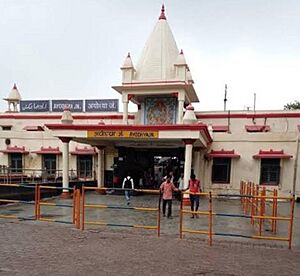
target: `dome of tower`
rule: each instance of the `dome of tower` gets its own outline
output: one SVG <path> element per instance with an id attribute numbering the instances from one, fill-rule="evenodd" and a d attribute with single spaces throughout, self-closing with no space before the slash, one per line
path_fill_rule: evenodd
<path id="1" fill-rule="evenodd" d="M 176 62 L 175 60 L 175 65 L 187 65 L 187 63 L 185 59 L 185 57 L 183 53 L 183 51 L 182 49 L 177 57 Z"/>
<path id="2" fill-rule="evenodd" d="M 134 68 L 130 54 L 129 52 L 127 56 L 128 57 L 126 57 L 122 67 L 120 68 Z"/>
<path id="3" fill-rule="evenodd" d="M 15 100 L 19 101 L 21 100 L 21 96 L 17 88 L 17 87 L 15 83 L 12 89 L 9 94 L 9 96 L 5 99 L 8 100 Z"/>

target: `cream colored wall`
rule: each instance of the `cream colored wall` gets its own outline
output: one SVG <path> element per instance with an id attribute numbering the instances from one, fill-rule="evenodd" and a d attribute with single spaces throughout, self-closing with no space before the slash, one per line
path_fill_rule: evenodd
<path id="1" fill-rule="evenodd" d="M 281 161 L 281 176 L 279 188 L 283 192 L 290 192 L 293 188 L 293 179 L 296 149 L 297 146 L 296 141 L 299 135 L 299 131 L 297 127 L 300 123 L 300 118 L 268 118 L 266 122 L 271 128 L 271 132 L 261 133 L 247 133 L 245 129 L 245 125 L 253 125 L 252 118 L 237 118 L 230 120 L 230 133 L 213 133 L 213 142 L 207 150 L 202 149 L 200 153 L 200 163 L 199 176 L 205 189 L 216 188 L 235 190 L 239 190 L 239 183 L 241 179 L 254 181 L 255 183 L 259 183 L 260 169 L 260 160 L 253 159 L 253 155 L 258 153 L 260 149 L 265 150 L 284 150 L 285 153 L 293 155 L 293 158 Z M 6 149 L 5 138 L 11 138 L 11 146 L 25 146 L 26 150 L 30 151 L 34 151 L 38 150 L 42 147 L 59 147 L 62 151 L 62 144 L 60 140 L 52 136 L 51 132 L 47 131 L 27 131 L 23 130 L 24 127 L 30 125 L 34 126 L 49 123 L 60 123 L 60 120 L 56 120 L 10 119 L 4 119 L 0 117 L 0 125 L 12 125 L 12 131 L 0 131 L 0 149 Z M 231 173 L 231 181 L 229 185 L 217 185 L 211 183 L 211 171 L 212 161 L 205 161 L 204 155 L 212 149 L 217 150 L 233 150 L 242 156 L 238 159 L 232 160 Z M 41 169 L 41 156 L 37 154 L 31 153 L 25 156 L 25 167 L 33 169 Z M 112 148 L 105 148 L 105 170 L 112 170 L 113 160 L 118 154 L 116 150 Z M 227 125 L 228 120 L 225 118 L 220 119 L 202 119 L 201 121 L 206 124 L 219 125 Z M 300 159 L 297 168 L 297 174 L 296 191 L 300 196 Z M 89 124 L 99 123 L 98 119 L 88 119 L 84 120 L 76 120 L 75 123 Z M 8 155 L 4 153 L 0 153 L 0 165 L 8 165 Z M 76 170 L 76 155 L 70 155 L 70 168 Z M 77 143 L 73 141 L 70 144 L 70 151 L 75 150 L 76 146 L 83 147 L 88 145 Z M 122 124 L 122 120 L 103 120 L 107 124 Z M 62 169 L 62 156 L 58 156 L 58 169 Z M 260 125 L 265 123 L 264 119 L 255 119 L 256 124 Z M 197 113 L 200 114 L 217 114 L 217 112 L 212 113 L 208 112 Z M 141 124 L 140 119 L 137 115 L 139 121 L 135 124 Z M 136 122 L 131 120 L 131 125 Z"/>
<path id="2" fill-rule="evenodd" d="M 30 152 L 29 154 L 25 154 L 23 158 L 23 164 L 25 164 L 26 174 L 30 175 L 35 174 L 40 174 L 39 170 L 43 169 L 42 168 L 42 156 L 39 154 L 33 153 L 33 151 L 37 151 L 41 149 L 41 147 L 58 147 L 62 152 L 62 142 L 57 138 L 52 136 L 51 131 L 37 131 L 14 130 L 10 131 L 0 131 L 0 149 L 6 149 L 5 139 L 8 138 L 11 140 L 10 146 L 16 146 L 20 147 L 25 146 L 25 150 Z M 77 165 L 77 160 L 76 155 L 69 154 L 70 160 L 69 166 L 71 171 L 72 168 L 76 173 Z M 75 151 L 76 147 L 82 148 L 86 146 L 86 147 L 90 148 L 89 145 L 78 143 L 71 140 L 69 147 L 69 151 Z M 8 154 L 4 153 L 0 153 L 0 165 L 8 166 L 9 163 L 8 158 Z M 57 169 L 62 171 L 62 156 L 58 154 L 57 161 Z M 18 128 L 23 129 L 22 125 L 30 125 L 24 120 L 18 123 L 14 129 Z M 1 124 L 5 124 L 1 121 L 0 119 Z"/>
<path id="3" fill-rule="evenodd" d="M 26 151 L 35 151 L 40 150 L 41 147 L 59 147 L 62 151 L 62 142 L 57 138 L 53 137 L 50 131 L 25 131 L 23 128 L 27 126 L 43 126 L 44 124 L 57 123 L 61 123 L 60 119 L 17 119 L 18 114 L 16 114 L 16 119 L 6 118 L 0 118 L 0 125 L 12 125 L 11 131 L 0 131 L 0 149 L 6 149 L 5 138 L 10 138 L 11 142 L 10 146 L 16 146 L 20 147 L 25 146 Z M 24 156 L 25 162 L 25 166 L 32 169 L 41 169 L 42 160 L 40 154 L 31 153 Z M 75 119 L 77 124 L 96 124 L 101 121 L 98 119 L 91 119 L 87 116 L 87 119 Z M 69 150 L 72 151 L 77 147 L 81 148 L 85 146 L 90 147 L 89 145 L 78 143 L 71 140 Z M 74 169 L 76 172 L 77 163 L 76 155 L 70 155 L 70 169 Z M 122 119 L 106 119 L 102 120 L 105 124 L 122 124 Z M 0 165 L 8 165 L 8 155 L 4 153 L 0 153 Z M 57 169 L 62 169 L 62 157 L 58 155 Z M 73 116 L 79 115 L 100 115 L 97 113 L 74 113 Z M 122 115 L 122 113 L 113 113 L 108 112 L 100 114 L 105 116 L 114 115 Z M 42 115 L 52 115 L 56 113 L 44 113 Z M 107 164 L 111 166 L 110 158 L 108 158 Z M 135 123 L 134 119 L 129 121 Z M 38 116 L 35 112 L 33 115 Z M 57 115 L 61 115 L 59 112 Z M 27 115 L 26 113 L 21 115 Z"/>
<path id="4" fill-rule="evenodd" d="M 284 152 L 293 156 L 293 159 L 281 159 L 281 168 L 279 189 L 283 193 L 288 193 L 293 191 L 293 180 L 297 146 L 296 141 L 299 135 L 298 127 L 296 126 L 300 124 L 300 118 L 268 118 L 265 123 L 265 119 L 256 119 L 255 122 L 258 126 L 265 124 L 270 126 L 270 132 L 254 133 L 250 133 L 245 130 L 245 125 L 253 125 L 252 119 L 237 118 L 230 120 L 230 133 L 213 133 L 213 142 L 208 152 L 212 149 L 215 150 L 233 150 L 242 156 L 238 159 L 233 159 L 231 169 L 231 180 L 229 185 L 211 184 L 211 177 L 212 161 L 206 161 L 201 157 L 204 172 L 202 172 L 203 181 L 207 188 L 214 188 L 239 190 L 239 184 L 241 179 L 259 183 L 260 171 L 260 159 L 254 159 L 252 156 L 256 154 L 261 150 L 284 150 Z M 202 119 L 201 121 L 206 124 L 219 125 L 227 125 L 228 120 L 223 118 L 221 119 Z M 298 166 L 296 187 L 296 191 L 300 196 L 300 165 L 298 161 Z M 206 152 L 203 149 L 203 154 Z"/>

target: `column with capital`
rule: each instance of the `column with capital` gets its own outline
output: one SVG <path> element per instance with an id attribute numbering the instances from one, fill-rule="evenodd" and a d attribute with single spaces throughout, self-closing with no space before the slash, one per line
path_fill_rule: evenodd
<path id="1" fill-rule="evenodd" d="M 102 146 L 97 146 L 98 150 L 98 160 L 97 177 L 97 187 L 100 188 L 104 187 L 104 147 Z"/>
<path id="2" fill-rule="evenodd" d="M 184 188 L 185 190 L 188 186 L 188 183 L 191 175 L 192 161 L 192 155 L 193 145 L 195 141 L 194 139 L 184 139 L 183 141 L 185 144 L 185 155 L 184 172 Z"/>
<path id="3" fill-rule="evenodd" d="M 183 141 L 185 144 L 185 154 L 184 173 L 184 190 L 188 188 L 188 185 L 191 174 L 192 161 L 192 157 L 193 143 L 196 141 L 193 139 L 183 139 Z M 189 195 L 187 194 L 183 194 L 183 205 L 187 206 L 190 205 Z"/>
<path id="4" fill-rule="evenodd" d="M 201 148 L 199 147 L 194 147 L 193 156 L 193 165 L 194 173 L 197 179 L 200 179 L 200 159 L 201 161 L 200 157 L 201 151 L 200 152 Z"/>
<path id="5" fill-rule="evenodd" d="M 122 96 L 123 108 L 123 124 L 127 125 L 128 123 L 128 105 L 129 101 L 133 96 L 133 95 L 125 93 L 124 92 Z"/>
<path id="6" fill-rule="evenodd" d="M 61 196 L 65 198 L 66 198 L 70 197 L 69 186 L 69 143 L 71 140 L 71 138 L 69 137 L 59 137 L 63 144 L 62 155 L 63 162 L 62 163 L 63 176 L 62 177 L 62 186 L 63 188 Z"/>
<path id="7" fill-rule="evenodd" d="M 177 124 L 182 124 L 183 122 L 183 115 L 184 103 L 185 97 L 184 93 L 177 93 L 178 95 L 178 107 Z"/>

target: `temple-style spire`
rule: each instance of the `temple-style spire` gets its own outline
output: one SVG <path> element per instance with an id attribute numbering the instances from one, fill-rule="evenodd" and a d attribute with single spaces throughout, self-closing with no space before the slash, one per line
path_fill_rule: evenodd
<path id="1" fill-rule="evenodd" d="M 21 98 L 21 96 L 16 85 L 16 83 L 14 83 L 12 90 L 10 92 L 8 97 L 3 99 L 8 102 L 8 112 L 17 112 L 18 110 L 18 106 L 20 102 Z M 10 107 L 12 103 L 13 106 L 13 110 L 12 111 Z"/>
<path id="2" fill-rule="evenodd" d="M 178 55 L 179 51 L 174 38 L 171 30 L 165 16 L 164 12 L 165 10 L 163 4 L 161 11 L 160 20 L 158 20 L 155 26 L 146 43 L 143 51 L 136 65 L 136 69 L 135 80 L 140 82 L 170 80 L 175 78 L 175 71 L 174 64 Z"/>
<path id="3" fill-rule="evenodd" d="M 185 65 L 187 64 L 185 58 L 182 48 L 178 56 L 177 57 L 176 62 L 175 60 L 175 65 Z"/>
<path id="4" fill-rule="evenodd" d="M 8 99 L 13 100 L 21 100 L 21 97 L 19 93 L 18 89 L 16 85 L 16 83 L 14 83 L 13 87 L 10 93 L 9 94 Z"/>
<path id="5" fill-rule="evenodd" d="M 165 8 L 163 3 L 161 10 L 161 13 L 159 19 L 160 20 L 166 20 L 165 12 Z"/>
<path id="6" fill-rule="evenodd" d="M 133 81 L 135 70 L 130 54 L 129 52 L 127 56 L 128 57 L 126 57 L 122 67 L 121 66 L 122 74 L 122 82 L 125 83 L 131 83 Z"/>
<path id="7" fill-rule="evenodd" d="M 126 57 L 122 67 L 121 68 L 121 69 L 126 68 L 132 68 L 134 67 L 132 61 L 129 51 Z"/>

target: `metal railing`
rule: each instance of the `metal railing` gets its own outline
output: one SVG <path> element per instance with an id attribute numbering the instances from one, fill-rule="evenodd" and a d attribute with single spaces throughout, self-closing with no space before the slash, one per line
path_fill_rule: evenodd
<path id="1" fill-rule="evenodd" d="M 112 190 L 108 188 L 86 187 L 82 186 L 82 220 L 81 229 L 84 230 L 85 224 L 96 225 L 108 226 L 119 227 L 125 227 L 145 229 L 152 230 L 156 230 L 158 238 L 160 235 L 160 195 L 159 200 L 158 207 L 127 207 L 115 205 L 102 204 L 90 203 L 86 203 L 86 191 L 90 191 L 92 190 L 101 192 L 102 191 Z M 122 209 L 135 211 L 146 212 L 156 212 L 157 216 L 156 217 L 156 225 L 129 224 L 124 224 L 107 222 L 103 221 L 92 221 L 86 219 L 86 210 L 91 208 L 104 209 Z M 160 194 L 159 190 L 134 189 L 114 188 L 114 190 L 125 191 L 132 191 L 145 193 L 150 194 Z"/>
<path id="2" fill-rule="evenodd" d="M 257 190 L 253 189 L 253 184 L 241 182 L 240 194 L 226 194 L 207 192 L 209 193 L 197 193 L 183 192 L 182 195 L 186 194 L 191 195 L 203 196 L 208 197 L 208 210 L 192 211 L 184 209 L 183 202 L 183 196 L 182 196 L 180 212 L 180 225 L 179 229 L 180 233 L 180 238 L 183 238 L 183 233 L 198 234 L 204 234 L 208 236 L 209 245 L 212 245 L 213 236 L 219 236 L 234 237 L 252 239 L 283 241 L 288 242 L 288 248 L 291 249 L 292 244 L 294 212 L 295 200 L 294 196 L 278 196 L 278 191 L 272 191 L 272 195 L 266 195 L 266 189 L 262 188 L 260 194 Z M 250 224 L 254 225 L 258 224 L 258 233 L 254 235 L 246 235 L 237 233 L 223 232 L 214 232 L 215 218 L 213 221 L 213 217 L 229 217 L 248 219 L 250 220 Z M 235 199 L 239 196 L 245 214 L 239 213 L 222 213 L 213 211 L 213 200 L 220 198 Z M 208 224 L 207 229 L 192 229 L 184 228 L 184 224 L 183 219 L 185 214 L 189 214 L 203 216 L 207 216 L 208 220 Z M 286 221 L 289 223 L 287 229 L 287 236 L 276 236 L 277 226 L 277 221 Z M 289 215 L 283 216 L 279 216 L 279 209 L 278 204 L 280 202 L 289 202 L 290 206 Z M 270 222 L 272 227 L 272 236 L 263 234 L 263 228 L 264 222 Z M 266 210 L 268 205 L 270 210 Z"/>
<path id="3" fill-rule="evenodd" d="M 63 171 L 61 170 L 36 169 L 26 168 L 11 168 L 0 164 L 0 182 L 8 184 L 17 183 L 39 183 L 60 182 L 62 181 Z M 70 181 L 74 180 L 78 180 L 85 181 L 95 180 L 95 174 L 96 173 L 92 172 L 91 177 L 83 177 L 73 169 L 69 169 L 69 177 Z"/>

